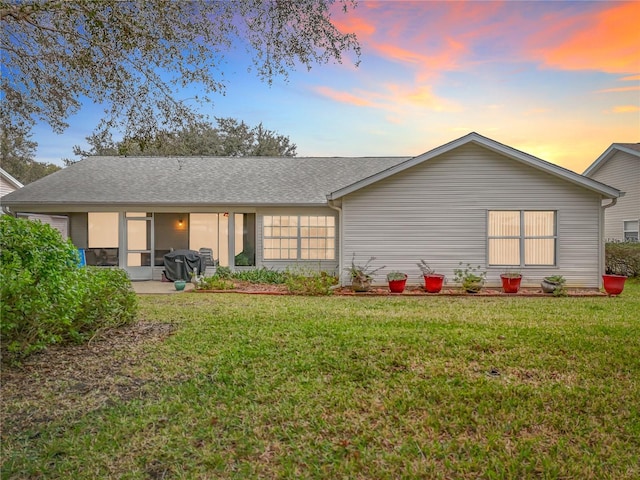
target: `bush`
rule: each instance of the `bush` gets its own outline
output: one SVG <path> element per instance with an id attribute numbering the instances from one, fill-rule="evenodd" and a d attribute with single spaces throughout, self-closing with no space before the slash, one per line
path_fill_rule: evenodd
<path id="1" fill-rule="evenodd" d="M 204 277 L 199 283 L 197 289 L 202 290 L 230 290 L 234 288 L 234 284 L 230 281 L 223 277 L 214 276 L 208 277 Z"/>
<path id="2" fill-rule="evenodd" d="M 231 278 L 252 283 L 279 284 L 284 284 L 286 280 L 286 274 L 282 272 L 262 267 L 263 268 L 243 271 L 239 271 L 231 273 Z"/>
<path id="3" fill-rule="evenodd" d="M 51 344 L 78 341 L 95 332 L 99 328 L 132 321 L 136 313 L 137 299 L 124 272 L 99 272 L 78 267 L 78 252 L 71 242 L 63 240 L 58 231 L 46 224 L 4 215 L 0 219 L 0 329 L 3 359 L 11 361 L 42 349 Z"/>
<path id="4" fill-rule="evenodd" d="M 323 271 L 319 272 L 311 270 L 303 270 L 297 269 L 286 271 L 286 280 L 285 282 L 290 293 L 302 295 L 328 295 L 332 293 L 331 287 L 338 284 L 338 277 Z"/>
<path id="5" fill-rule="evenodd" d="M 640 243 L 636 242 L 611 242 L 606 244 L 605 249 L 605 268 L 607 274 L 611 274 L 624 275 L 630 277 L 636 277 L 640 276 Z"/>
<path id="6" fill-rule="evenodd" d="M 80 307 L 76 316 L 76 329 L 80 339 L 92 336 L 98 329 L 111 328 L 128 324 L 134 322 L 137 311 L 138 300 L 127 274 L 124 270 L 116 268 L 87 267 L 80 270 L 80 288 L 82 292 Z"/>

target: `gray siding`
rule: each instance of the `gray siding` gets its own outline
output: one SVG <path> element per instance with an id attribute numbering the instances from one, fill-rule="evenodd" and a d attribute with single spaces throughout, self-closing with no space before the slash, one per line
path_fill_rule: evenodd
<path id="1" fill-rule="evenodd" d="M 616 205 L 605 210 L 605 239 L 623 240 L 623 221 L 640 219 L 640 158 L 624 152 L 619 151 L 590 176 L 594 179 L 625 192 L 625 197 L 619 198 Z"/>
<path id="2" fill-rule="evenodd" d="M 453 270 L 460 262 L 486 267 L 487 249 L 486 227 L 488 210 L 556 210 L 558 226 L 557 266 L 553 267 L 528 267 L 522 270 L 524 285 L 538 285 L 544 275 L 563 274 L 571 286 L 599 287 L 600 243 L 599 228 L 600 196 L 583 188 L 475 145 L 467 145 L 343 197 L 344 232 L 343 241 L 343 263 L 348 264 L 354 251 L 357 261 L 365 262 L 371 255 L 376 257 L 375 265 L 388 267 L 376 275 L 375 283 L 385 283 L 385 273 L 391 270 L 400 270 L 409 273 L 409 283 L 423 283 L 416 261 L 423 259 L 452 282 Z M 488 285 L 498 285 L 503 267 L 488 268 Z"/>
<path id="3" fill-rule="evenodd" d="M 327 207 L 297 207 L 283 208 L 274 207 L 270 208 L 259 208 L 256 215 L 257 230 L 256 253 L 256 263 L 258 268 L 262 267 L 282 271 L 288 268 L 297 268 L 331 272 L 338 272 L 339 264 L 340 247 L 339 236 L 339 220 L 337 211 Z M 336 232 L 336 256 L 335 260 L 266 260 L 263 257 L 263 215 L 321 215 L 332 216 L 335 218 Z"/>

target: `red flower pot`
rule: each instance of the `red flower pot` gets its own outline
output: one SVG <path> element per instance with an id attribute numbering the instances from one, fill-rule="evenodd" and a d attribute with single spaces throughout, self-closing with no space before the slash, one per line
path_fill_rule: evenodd
<path id="1" fill-rule="evenodd" d="M 502 287 L 505 293 L 516 293 L 519 291 L 521 282 L 522 276 L 517 276 L 517 277 L 506 275 L 502 275 L 500 276 L 502 283 Z"/>
<path id="2" fill-rule="evenodd" d="M 430 274 L 424 275 L 425 285 L 425 290 L 429 293 L 439 293 L 442 288 L 444 279 L 444 275 L 438 274 Z"/>
<path id="3" fill-rule="evenodd" d="M 623 290 L 626 278 L 626 276 L 609 274 L 602 275 L 603 281 L 603 285 L 606 292 L 610 295 L 616 295 L 620 294 Z"/>
<path id="4" fill-rule="evenodd" d="M 407 280 L 406 278 L 402 280 L 388 280 L 390 292 L 392 293 L 401 293 L 404 291 L 406 284 Z"/>

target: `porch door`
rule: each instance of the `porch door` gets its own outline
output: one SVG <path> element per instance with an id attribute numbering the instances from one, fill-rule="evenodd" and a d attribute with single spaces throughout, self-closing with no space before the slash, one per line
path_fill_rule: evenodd
<path id="1" fill-rule="evenodd" d="M 151 213 L 127 212 L 125 215 L 125 269 L 132 280 L 152 280 L 152 256 L 153 218 Z"/>

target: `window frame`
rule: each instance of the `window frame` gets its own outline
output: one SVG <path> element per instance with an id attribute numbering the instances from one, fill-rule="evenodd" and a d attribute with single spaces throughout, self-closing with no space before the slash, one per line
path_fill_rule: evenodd
<path id="1" fill-rule="evenodd" d="M 630 242 L 635 243 L 640 241 L 640 219 L 629 219 L 627 220 L 623 220 L 623 235 L 622 237 L 624 242 Z M 626 229 L 626 223 L 635 223 L 635 230 L 630 230 Z M 635 233 L 635 239 L 627 239 L 627 233 Z"/>
<path id="2" fill-rule="evenodd" d="M 268 215 L 262 215 L 262 251 L 263 261 L 287 261 L 306 262 L 335 261 L 337 258 L 337 240 L 336 236 L 337 228 L 336 216 L 324 214 L 298 214 L 294 215 L 280 214 L 270 214 Z M 295 236 L 287 235 L 273 235 L 272 231 L 268 236 L 266 229 L 274 225 L 267 225 L 266 217 L 273 219 L 275 217 L 284 217 L 295 218 L 297 222 Z M 266 240 L 295 240 L 296 244 L 295 249 L 296 253 L 295 257 L 284 258 L 281 256 L 277 258 L 269 257 L 266 255 L 267 250 L 282 252 L 283 248 L 276 249 L 267 247 Z M 310 251 L 325 252 L 325 258 L 309 258 L 303 257 L 303 252 L 309 253 Z M 310 244 L 312 241 L 325 240 L 325 248 L 307 246 L 303 247 L 304 239 Z M 324 228 L 327 232 L 326 236 L 311 235 L 311 228 Z M 324 218 L 324 225 L 311 225 L 311 218 Z M 303 227 L 309 230 L 308 234 L 304 235 L 302 233 Z M 309 219 L 308 225 L 303 225 L 303 219 Z M 332 220 L 332 225 L 327 225 L 328 219 Z M 332 253 L 331 257 L 327 256 L 328 251 Z M 328 232 L 332 230 L 333 234 L 329 236 Z M 295 248 L 289 247 L 285 250 L 292 250 Z"/>
<path id="3" fill-rule="evenodd" d="M 558 238 L 558 210 L 499 210 L 495 210 L 487 210 L 486 221 L 487 255 L 487 266 L 492 267 L 524 268 L 527 267 L 557 267 Z M 519 243 L 518 253 L 519 259 L 519 264 L 491 263 L 490 253 L 491 249 L 490 244 L 492 240 L 499 240 L 501 239 L 517 239 Z M 489 235 L 490 225 L 490 216 L 491 212 L 519 212 L 519 235 Z M 535 239 L 553 240 L 553 263 L 549 264 L 526 264 L 526 240 L 537 240 Z M 526 230 L 525 217 L 527 213 L 553 213 L 553 235 L 526 235 Z"/>

